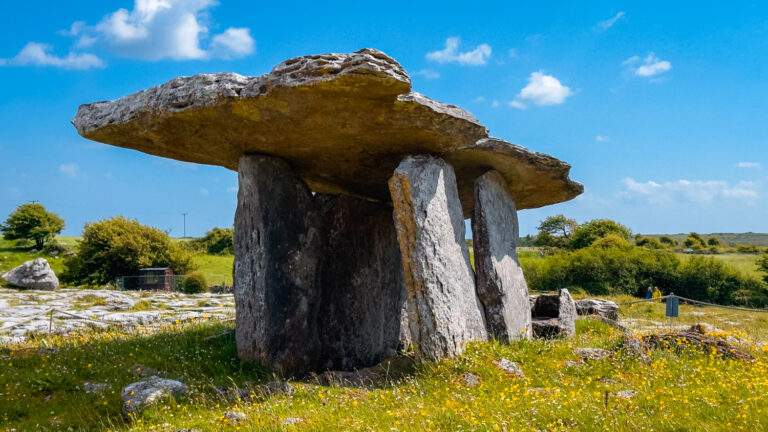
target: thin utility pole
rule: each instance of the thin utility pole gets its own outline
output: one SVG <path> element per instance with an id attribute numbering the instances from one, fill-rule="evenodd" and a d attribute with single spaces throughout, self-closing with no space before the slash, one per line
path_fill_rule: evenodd
<path id="1" fill-rule="evenodd" d="M 36 204 L 40 202 L 36 200 L 35 200 L 31 200 L 30 203 L 32 204 Z"/>
<path id="2" fill-rule="evenodd" d="M 186 213 L 182 213 L 184 219 L 183 230 L 183 238 L 186 238 L 186 216 L 189 214 L 185 212 Z"/>

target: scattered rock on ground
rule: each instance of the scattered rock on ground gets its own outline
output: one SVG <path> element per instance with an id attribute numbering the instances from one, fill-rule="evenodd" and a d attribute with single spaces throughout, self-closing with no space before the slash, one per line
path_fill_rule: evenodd
<path id="1" fill-rule="evenodd" d="M 3 274 L 2 278 L 6 280 L 10 285 L 27 289 L 53 291 L 59 286 L 59 281 L 49 264 L 44 258 L 36 258 L 38 259 L 28 261 L 17 267 Z"/>
<path id="2" fill-rule="evenodd" d="M 245 413 L 238 411 L 226 411 L 223 416 L 226 421 L 230 424 L 238 424 L 246 421 L 247 417 Z"/>
<path id="3" fill-rule="evenodd" d="M 642 338 L 634 334 L 624 334 L 622 342 L 622 348 L 626 353 L 643 361 L 649 361 L 650 359 L 648 352 L 649 348 L 645 342 Z"/>
<path id="4" fill-rule="evenodd" d="M 517 376 L 521 378 L 525 377 L 524 373 L 517 363 L 504 358 L 494 361 L 494 364 L 500 369 L 508 374 Z"/>
<path id="5" fill-rule="evenodd" d="M 470 372 L 467 372 L 463 374 L 461 379 L 464 384 L 470 387 L 474 387 L 478 385 L 480 383 L 481 379 L 479 376 Z"/>
<path id="6" fill-rule="evenodd" d="M 82 388 L 86 393 L 98 393 L 103 391 L 109 388 L 109 384 L 105 383 L 98 383 L 87 382 L 83 383 Z"/>
<path id="7" fill-rule="evenodd" d="M 127 415 L 138 412 L 142 409 L 160 400 L 165 397 L 178 397 L 186 395 L 189 391 L 187 385 L 179 381 L 168 379 L 164 379 L 154 376 L 149 379 L 150 380 L 137 382 L 131 384 L 122 389 L 121 393 L 121 397 L 123 401 L 123 413 Z"/>
<path id="8" fill-rule="evenodd" d="M 291 396 L 295 394 L 296 389 L 287 382 L 283 381 L 272 381 L 260 386 L 258 386 L 258 390 L 265 396 L 271 396 L 282 395 Z"/>
<path id="9" fill-rule="evenodd" d="M 303 418 L 295 417 L 288 417 L 283 420 L 282 424 L 285 425 L 294 425 L 303 422 L 304 420 Z"/>
<path id="10" fill-rule="evenodd" d="M 565 365 L 567 368 L 580 367 L 585 365 L 584 361 L 567 361 L 566 360 Z"/>
<path id="11" fill-rule="evenodd" d="M 628 400 L 634 397 L 637 393 L 636 391 L 630 390 L 623 390 L 616 393 L 616 397 Z"/>
<path id="12" fill-rule="evenodd" d="M 615 321 L 619 319 L 618 313 L 619 309 L 617 304 L 613 301 L 597 298 L 587 298 L 575 302 L 576 310 L 578 315 L 597 315 L 601 317 Z"/>
<path id="13" fill-rule="evenodd" d="M 604 349 L 594 348 L 578 348 L 573 351 L 578 355 L 584 360 L 598 360 L 607 358 L 611 356 L 612 352 Z"/>
<path id="14" fill-rule="evenodd" d="M 707 353 L 713 351 L 725 358 L 729 358 L 741 360 L 755 360 L 752 355 L 736 347 L 727 341 L 727 340 L 695 332 L 686 331 L 681 333 L 674 333 L 652 334 L 645 335 L 643 339 L 648 345 L 656 348 L 681 350 L 684 346 L 692 346 L 698 348 Z"/>

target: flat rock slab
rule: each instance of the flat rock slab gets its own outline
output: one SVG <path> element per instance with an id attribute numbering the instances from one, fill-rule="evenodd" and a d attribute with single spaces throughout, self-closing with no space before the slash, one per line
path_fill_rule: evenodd
<path id="1" fill-rule="evenodd" d="M 491 168 L 499 171 L 512 186 L 518 209 L 533 208 L 568 200 L 581 193 L 584 187 L 568 178 L 570 165 L 554 158 L 496 139 L 489 139 L 488 132 L 471 114 L 459 107 L 438 102 L 411 91 L 411 82 L 406 72 L 394 59 L 375 49 L 364 49 L 351 54 L 328 54 L 299 57 L 284 61 L 267 74 L 251 77 L 230 73 L 206 74 L 177 78 L 166 83 L 116 100 L 82 105 L 73 121 L 79 133 L 88 139 L 183 161 L 223 166 L 235 170 L 243 153 L 273 154 L 290 162 L 314 192 L 335 194 L 344 193 L 389 202 L 387 179 L 405 156 L 411 154 L 441 155 L 456 167 L 458 186 L 465 217 L 472 212 L 474 179 Z"/>
<path id="2" fill-rule="evenodd" d="M 443 160 L 429 156 L 407 157 L 398 167 L 389 182 L 394 208 L 394 217 L 404 270 L 405 284 L 408 291 L 406 306 L 412 342 L 417 353 L 429 360 L 436 360 L 461 354 L 467 342 L 487 339 L 482 306 L 475 292 L 474 274 L 470 264 L 468 248 L 465 241 L 465 225 L 457 195 L 455 179 L 452 168 Z"/>

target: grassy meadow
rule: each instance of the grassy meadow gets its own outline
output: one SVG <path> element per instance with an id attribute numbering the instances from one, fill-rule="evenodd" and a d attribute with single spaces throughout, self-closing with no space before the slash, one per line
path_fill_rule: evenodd
<path id="1" fill-rule="evenodd" d="M 372 388 L 345 388 L 321 385 L 314 379 L 292 380 L 296 395 L 228 400 L 215 392 L 213 385 L 244 388 L 273 379 L 270 371 L 257 364 L 240 362 L 231 339 L 205 340 L 233 327 L 233 323 L 202 323 L 170 327 L 156 334 L 85 333 L 69 337 L 40 335 L 24 346 L 6 348 L 0 354 L 0 430 L 66 430 L 169 431 L 184 428 L 206 431 L 235 430 L 275 431 L 280 430 L 313 431 L 361 430 L 376 431 L 539 431 L 594 430 L 755 431 L 768 429 L 768 354 L 754 344 L 747 348 L 757 359 L 753 362 L 727 360 L 684 345 L 681 350 L 652 350 L 648 364 L 621 350 L 621 333 L 593 319 L 577 320 L 577 336 L 570 340 L 524 341 L 506 345 L 495 342 L 471 344 L 461 357 L 436 363 L 418 363 L 415 372 L 393 382 L 386 382 Z M 169 399 L 131 418 L 121 415 L 120 388 L 138 380 L 128 370 L 138 364 L 161 371 L 164 377 L 183 380 L 191 387 L 190 395 L 177 401 Z M 764 315 L 709 308 L 695 308 L 682 305 L 680 322 L 706 321 L 725 329 L 724 321 L 741 322 L 732 332 L 749 340 L 766 340 L 768 321 Z M 622 317 L 664 322 L 663 304 L 643 304 L 621 308 Z M 592 346 L 616 351 L 612 357 L 569 368 L 564 362 L 579 360 L 573 349 Z M 517 362 L 527 377 L 521 378 L 505 374 L 492 363 L 501 357 Z M 108 383 L 108 391 L 87 394 L 79 389 L 85 382 Z M 246 413 L 247 421 L 229 425 L 223 414 L 232 410 Z M 476 386 L 462 378 L 468 372 L 480 378 Z M 302 419 L 294 425 L 283 425 L 287 418 Z M 630 398 L 621 397 L 623 391 L 637 392 Z"/>
<path id="2" fill-rule="evenodd" d="M 8 271 L 24 262 L 41 257 L 46 259 L 55 273 L 59 275 L 63 270 L 63 257 L 53 257 L 43 252 L 33 252 L 29 249 L 21 249 L 16 247 L 16 241 L 3 240 L 0 236 L 0 272 Z M 232 276 L 233 256 L 227 256 L 196 254 L 193 259 L 200 272 L 204 274 L 209 284 L 232 284 Z M 79 237 L 58 236 L 56 240 L 72 249 L 76 247 Z M 4 283 L 0 279 L 0 287 Z"/>

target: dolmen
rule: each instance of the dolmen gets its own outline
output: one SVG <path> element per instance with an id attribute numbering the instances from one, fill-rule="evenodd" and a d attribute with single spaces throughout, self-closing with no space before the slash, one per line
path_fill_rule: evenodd
<path id="1" fill-rule="evenodd" d="M 182 161 L 222 166 L 238 172 L 239 189 L 235 223 L 235 254 L 236 344 L 240 358 L 262 362 L 292 376 L 330 369 L 350 370 L 373 365 L 403 349 L 411 349 L 423 360 L 438 360 L 460 354 L 468 342 L 495 338 L 506 341 L 531 337 L 531 318 L 526 284 L 515 252 L 518 233 L 517 211 L 566 201 L 582 193 L 583 187 L 569 178 L 570 165 L 555 158 L 489 136 L 486 128 L 463 108 L 434 101 L 412 90 L 409 75 L 394 59 L 372 48 L 351 53 L 304 56 L 283 61 L 267 74 L 251 77 L 230 73 L 204 74 L 181 78 L 116 100 L 82 105 L 72 123 L 88 139 Z M 476 272 L 471 265 L 464 219 L 471 218 Z"/>

